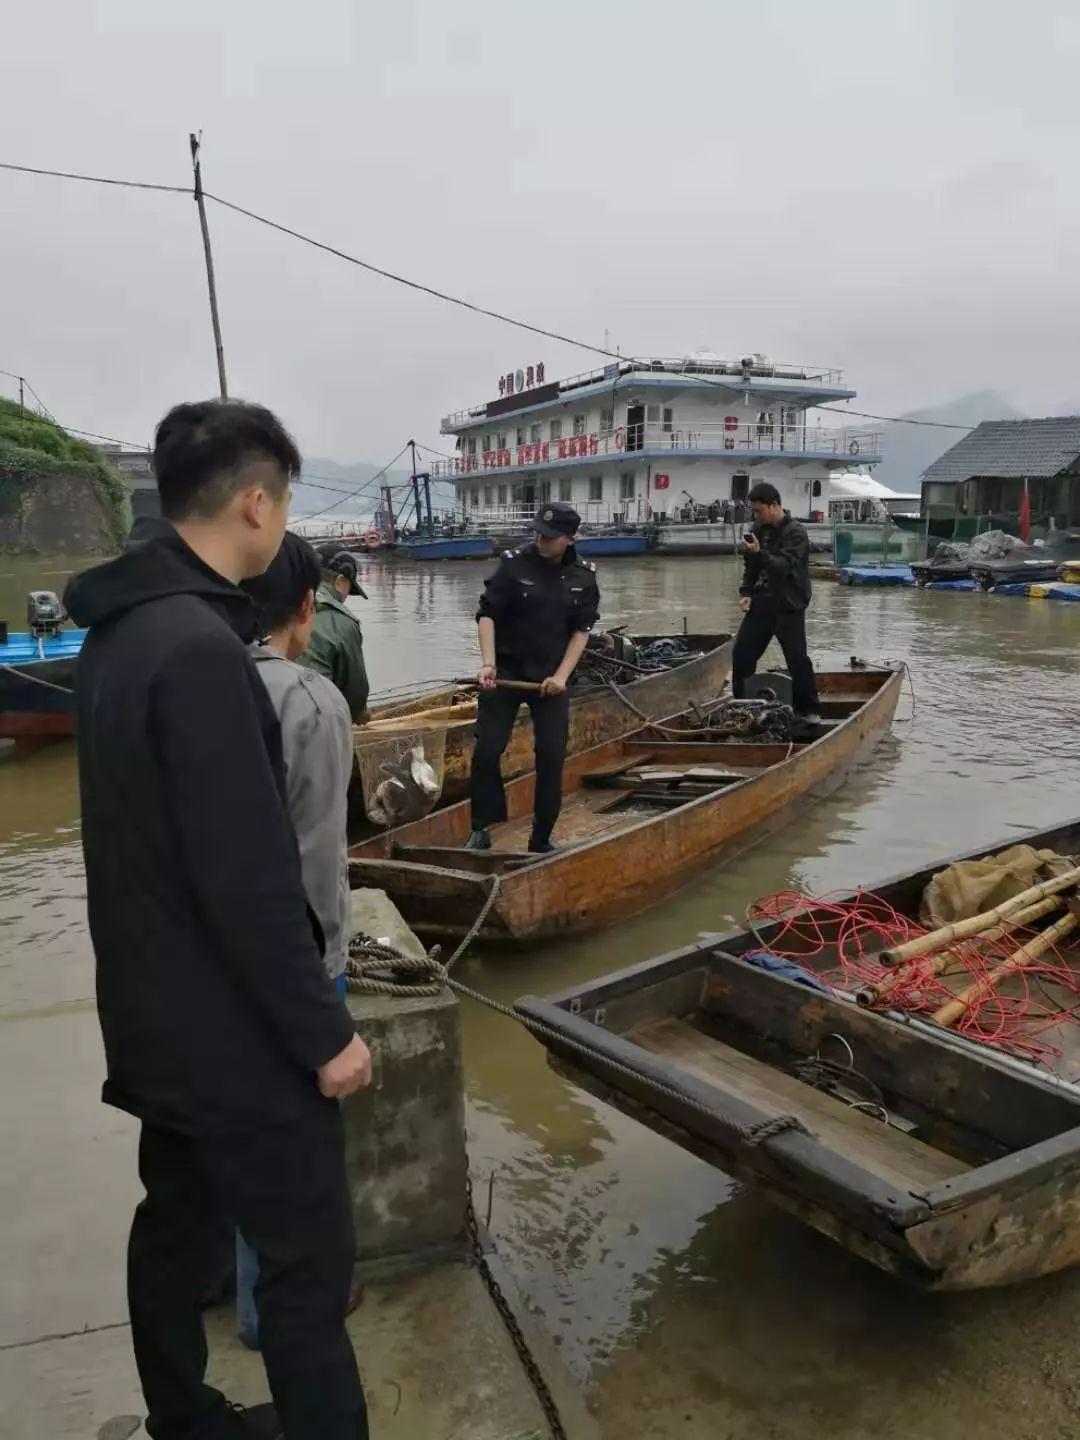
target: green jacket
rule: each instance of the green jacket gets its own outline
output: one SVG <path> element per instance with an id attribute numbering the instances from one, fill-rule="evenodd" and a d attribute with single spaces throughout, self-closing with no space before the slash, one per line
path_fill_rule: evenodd
<path id="1" fill-rule="evenodd" d="M 341 600 L 329 584 L 323 582 L 316 593 L 316 618 L 308 650 L 300 659 L 298 663 L 330 679 L 344 696 L 355 722 L 366 708 L 369 689 L 363 650 L 363 640 L 360 622 Z"/>

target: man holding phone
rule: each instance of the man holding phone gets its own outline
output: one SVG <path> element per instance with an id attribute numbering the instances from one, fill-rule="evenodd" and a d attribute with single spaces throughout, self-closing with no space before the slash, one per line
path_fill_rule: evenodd
<path id="1" fill-rule="evenodd" d="M 745 681 L 756 672 L 756 665 L 774 637 L 781 647 L 793 683 L 793 710 L 802 718 L 816 723 L 820 718 L 820 706 L 812 664 L 807 653 L 805 614 L 812 594 L 809 573 L 810 544 L 806 530 L 783 508 L 779 491 L 769 482 L 759 482 L 748 493 L 754 525 L 743 537 L 744 572 L 740 589 L 740 607 L 744 616 L 736 638 L 733 655 L 732 688 L 736 700 L 744 694 Z"/>

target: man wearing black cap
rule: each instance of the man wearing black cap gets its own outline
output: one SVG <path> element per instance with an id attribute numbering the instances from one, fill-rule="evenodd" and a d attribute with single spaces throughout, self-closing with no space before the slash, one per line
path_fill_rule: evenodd
<path id="1" fill-rule="evenodd" d="M 536 541 L 505 555 L 496 573 L 487 581 L 477 615 L 481 659 L 477 734 L 471 774 L 472 829 L 467 848 L 490 849 L 489 826 L 507 817 L 500 763 L 524 696 L 532 714 L 536 764 L 533 829 L 528 849 L 536 853 L 552 853 L 551 833 L 561 809 L 561 782 L 568 732 L 570 702 L 565 690 L 599 615 L 599 594 L 594 567 L 578 558 L 573 543 L 581 518 L 569 504 L 553 503 L 543 505 L 534 521 Z M 539 691 L 526 692 L 498 687 L 499 678 L 539 683 Z"/>
<path id="2" fill-rule="evenodd" d="M 322 580 L 315 597 L 316 610 L 315 625 L 307 651 L 300 659 L 301 664 L 332 680 L 344 696 L 354 721 L 359 720 L 365 711 L 369 693 L 360 621 L 344 602 L 351 597 L 367 597 L 358 580 L 358 566 L 354 556 L 331 544 L 317 547 L 322 566 Z"/>
<path id="3" fill-rule="evenodd" d="M 748 494 L 754 526 L 743 538 L 744 573 L 740 591 L 740 606 L 744 615 L 733 649 L 732 688 L 735 698 L 743 698 L 745 683 L 773 638 L 780 644 L 791 677 L 794 711 L 810 722 L 820 720 L 820 707 L 813 667 L 807 652 L 805 614 L 812 593 L 809 572 L 810 546 L 806 530 L 783 507 L 779 491 L 770 482 L 758 482 Z"/>

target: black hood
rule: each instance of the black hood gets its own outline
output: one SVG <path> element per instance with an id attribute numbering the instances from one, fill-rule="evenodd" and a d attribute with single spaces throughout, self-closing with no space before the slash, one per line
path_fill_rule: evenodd
<path id="1" fill-rule="evenodd" d="M 199 559 L 167 522 L 155 522 L 151 538 L 136 537 L 135 545 L 115 559 L 74 576 L 63 594 L 66 610 L 78 626 L 90 627 L 105 623 L 139 605 L 173 595 L 194 595 L 208 602 L 244 641 L 255 637 L 256 627 L 254 605 L 246 594 Z"/>

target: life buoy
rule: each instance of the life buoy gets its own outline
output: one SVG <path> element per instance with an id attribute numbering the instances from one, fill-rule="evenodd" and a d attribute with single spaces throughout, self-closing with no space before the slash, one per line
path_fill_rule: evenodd
<path id="1" fill-rule="evenodd" d="M 380 530 L 372 529 L 364 533 L 362 544 L 369 548 L 375 548 L 379 546 L 383 543 L 383 536 Z"/>
<path id="2" fill-rule="evenodd" d="M 625 448 L 625 429 L 616 429 L 614 439 L 616 448 L 621 451 Z"/>
<path id="3" fill-rule="evenodd" d="M 849 454 L 853 456 L 858 454 L 860 450 L 859 442 L 856 440 L 852 440 L 849 445 L 848 450 Z"/>

